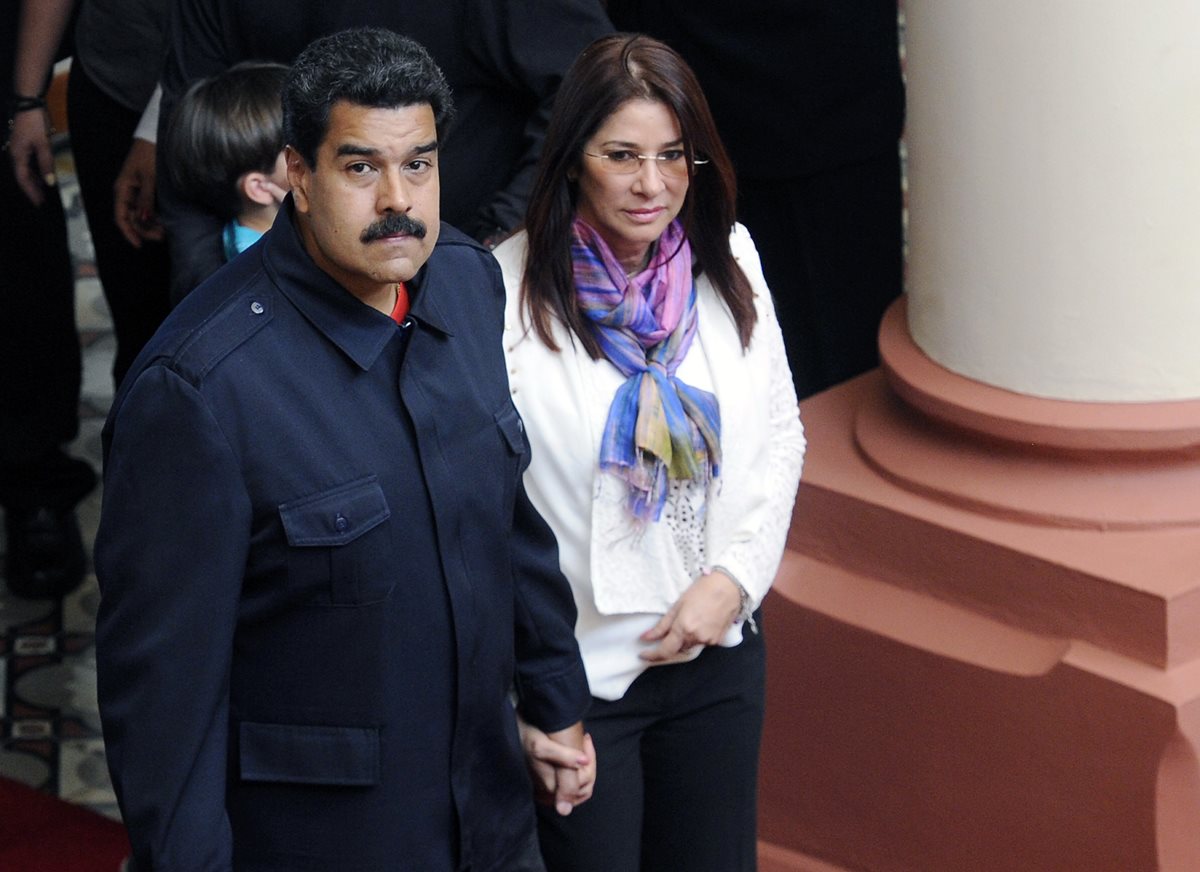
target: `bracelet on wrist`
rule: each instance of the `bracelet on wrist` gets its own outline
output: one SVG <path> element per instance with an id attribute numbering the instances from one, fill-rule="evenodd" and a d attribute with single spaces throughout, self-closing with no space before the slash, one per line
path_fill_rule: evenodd
<path id="1" fill-rule="evenodd" d="M 740 583 L 735 580 L 739 594 L 739 604 L 738 619 L 745 621 L 751 619 L 753 613 L 752 600 L 749 593 Z"/>
<path id="2" fill-rule="evenodd" d="M 0 151 L 8 152 L 11 144 L 12 133 L 14 129 L 16 116 L 20 113 L 39 109 L 44 110 L 48 107 L 44 96 L 30 96 L 14 93 L 9 96 L 9 111 L 7 115 L 7 133 L 1 146 Z M 47 118 L 47 131 L 50 136 L 55 132 Z"/>
<path id="3" fill-rule="evenodd" d="M 725 575 L 733 584 L 737 590 L 739 597 L 739 607 L 735 620 L 745 621 L 750 620 L 753 613 L 753 602 L 749 593 L 732 572 L 723 566 L 714 565 L 710 568 L 705 568 L 706 573 L 718 571 Z"/>
<path id="4" fill-rule="evenodd" d="M 14 115 L 21 112 L 47 108 L 47 102 L 44 96 L 27 96 L 14 93 L 10 98 L 11 106 L 11 114 Z"/>

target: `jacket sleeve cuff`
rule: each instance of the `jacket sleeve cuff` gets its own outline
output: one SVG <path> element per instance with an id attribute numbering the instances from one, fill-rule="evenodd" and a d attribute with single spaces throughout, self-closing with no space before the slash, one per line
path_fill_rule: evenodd
<path id="1" fill-rule="evenodd" d="M 546 732 L 552 732 L 566 728 L 584 719 L 591 702 L 591 697 L 582 661 L 577 658 L 575 663 L 566 670 L 549 676 L 540 676 L 533 680 L 522 676 L 518 682 L 519 708 L 522 716 L 527 722 Z"/>

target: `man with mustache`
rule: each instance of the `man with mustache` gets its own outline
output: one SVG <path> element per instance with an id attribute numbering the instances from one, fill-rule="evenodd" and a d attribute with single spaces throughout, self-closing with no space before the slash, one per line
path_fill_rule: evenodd
<path id="1" fill-rule="evenodd" d="M 206 281 L 173 312 L 124 382 L 105 429 L 105 497 L 95 557 L 102 598 L 97 630 L 99 692 L 110 766 L 138 870 L 418 870 L 422 872 L 539 870 L 530 793 L 513 710 L 556 740 L 536 753 L 561 814 L 589 796 L 596 763 L 580 723 L 589 695 L 573 634 L 574 604 L 559 570 L 553 536 L 527 500 L 521 482 L 529 447 L 510 397 L 501 350 L 503 291 L 498 267 L 483 247 L 439 221 L 439 143 L 452 109 L 445 79 L 421 46 L 385 30 L 340 32 L 311 44 L 296 61 L 283 91 L 290 196 L 262 241 Z"/>

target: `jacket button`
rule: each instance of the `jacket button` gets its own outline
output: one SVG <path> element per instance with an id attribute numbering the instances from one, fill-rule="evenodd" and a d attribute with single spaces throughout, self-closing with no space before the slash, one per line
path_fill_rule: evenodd
<path id="1" fill-rule="evenodd" d="M 340 512 L 336 514 L 334 523 L 335 529 L 339 532 L 344 532 L 349 529 L 350 523 Z"/>
<path id="2" fill-rule="evenodd" d="M 261 302 L 255 301 L 252 302 L 250 307 L 252 312 L 257 315 L 264 314 L 265 308 Z"/>

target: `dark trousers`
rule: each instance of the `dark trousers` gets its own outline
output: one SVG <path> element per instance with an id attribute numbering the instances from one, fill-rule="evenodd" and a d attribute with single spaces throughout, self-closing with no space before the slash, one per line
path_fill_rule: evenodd
<path id="1" fill-rule="evenodd" d="M 874 159 L 797 178 L 777 180 L 739 179 L 739 220 L 748 227 L 762 259 L 765 277 L 774 299 L 798 395 L 801 399 L 875 367 L 878 363 L 878 328 L 884 311 L 902 290 L 902 200 L 898 149 Z"/>
<path id="2" fill-rule="evenodd" d="M 113 369 L 114 381 L 118 386 L 131 363 L 168 313 L 169 271 L 166 242 L 145 242 L 140 249 L 129 244 L 115 224 L 113 187 L 128 152 L 140 114 L 121 105 L 98 88 L 85 72 L 81 63 L 74 63 L 71 70 L 68 92 L 68 107 L 73 153 L 83 202 L 95 252 L 97 270 L 112 317 L 117 348 Z"/>
<path id="3" fill-rule="evenodd" d="M 49 190 L 41 207 L 34 207 L 17 186 L 7 154 L 0 163 L 0 207 L 4 213 L 4 225 L 0 235 L 0 468 L 33 464 L 75 437 L 78 427 L 78 402 L 81 378 L 81 354 L 75 327 L 73 270 L 67 242 L 63 209 L 56 190 Z"/>
<path id="4" fill-rule="evenodd" d="M 593 797 L 564 818 L 547 808 L 539 808 L 539 834 L 548 872 L 751 872 L 756 868 L 756 782 L 764 703 L 765 654 L 762 636 L 747 630 L 744 643 L 732 649 L 708 648 L 691 663 L 654 667 L 643 673 L 619 701 L 594 700 L 585 723 L 596 745 L 598 772 Z"/>

